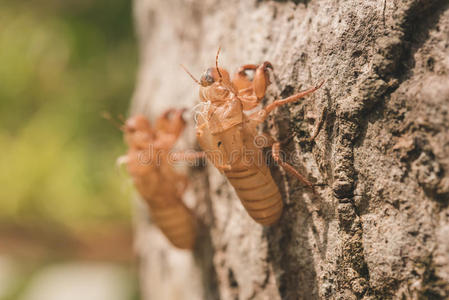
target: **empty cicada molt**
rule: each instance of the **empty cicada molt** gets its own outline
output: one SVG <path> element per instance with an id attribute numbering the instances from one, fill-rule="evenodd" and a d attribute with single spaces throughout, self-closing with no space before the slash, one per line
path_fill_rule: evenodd
<path id="1" fill-rule="evenodd" d="M 158 118 L 154 126 L 151 125 L 147 118 L 142 115 L 137 115 L 128 119 L 123 127 L 126 142 L 129 147 L 127 154 L 121 157 L 119 161 L 126 164 L 128 172 L 132 176 L 135 187 L 150 209 L 150 214 L 155 223 L 174 246 L 184 249 L 192 249 L 196 238 L 197 226 L 194 214 L 182 201 L 182 197 L 188 182 L 187 177 L 174 169 L 173 162 L 177 160 L 189 160 L 202 157 L 203 153 L 174 153 L 170 151 L 185 128 L 185 123 L 182 117 L 182 110 L 170 109 Z"/>

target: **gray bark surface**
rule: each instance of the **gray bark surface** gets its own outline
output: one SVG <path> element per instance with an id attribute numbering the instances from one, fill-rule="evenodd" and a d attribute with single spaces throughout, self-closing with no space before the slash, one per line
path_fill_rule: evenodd
<path id="1" fill-rule="evenodd" d="M 136 248 L 141 258 L 141 279 L 145 299 L 448 299 L 449 292 L 449 2 L 432 0 L 323 1 L 296 1 L 134 0 L 136 26 L 140 47 L 140 69 L 131 111 L 144 113 L 153 119 L 168 107 L 193 108 L 198 102 L 198 87 L 178 65 L 183 64 L 197 77 L 215 62 L 217 47 L 222 46 L 219 64 L 233 73 L 240 65 L 270 61 L 274 67 L 272 83 L 262 104 L 288 96 L 325 79 L 325 85 L 312 96 L 276 110 L 261 129 L 279 140 L 292 136 L 284 146 L 287 160 L 311 181 L 324 185 L 317 188 L 321 199 L 315 199 L 308 189 L 275 165 L 270 168 L 283 196 L 284 212 L 278 224 L 264 228 L 249 217 L 226 178 L 211 165 L 189 168 L 190 186 L 184 198 L 202 223 L 200 237 L 193 253 L 174 249 L 151 223 L 142 205 L 136 204 L 137 220 Z M 189 119 L 189 128 L 178 145 L 179 149 L 199 149 L 195 140 L 193 117 Z M 323 127 L 314 144 L 301 140 L 310 136 L 314 125 L 324 109 L 326 115 Z"/>

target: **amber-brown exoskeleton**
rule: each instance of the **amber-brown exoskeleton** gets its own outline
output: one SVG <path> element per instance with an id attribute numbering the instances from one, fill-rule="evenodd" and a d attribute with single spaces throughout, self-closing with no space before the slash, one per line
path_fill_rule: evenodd
<path id="1" fill-rule="evenodd" d="M 167 111 L 158 118 L 153 128 L 148 119 L 141 115 L 137 115 L 128 119 L 124 126 L 125 140 L 129 147 L 128 153 L 119 160 L 127 165 L 127 169 L 132 178 L 136 188 L 150 209 L 150 214 L 155 223 L 175 247 L 189 250 L 193 247 L 196 235 L 196 223 L 193 213 L 182 201 L 182 196 L 187 185 L 187 177 L 174 170 L 173 163 L 176 160 L 201 158 L 201 153 L 184 154 L 170 152 L 185 126 L 181 110 L 172 110 Z"/>
<path id="2" fill-rule="evenodd" d="M 260 102 L 264 96 L 267 88 L 270 83 L 268 70 L 273 68 L 271 62 L 265 62 L 260 65 L 245 65 L 240 68 L 231 80 L 228 72 L 224 69 L 218 67 L 218 53 L 217 51 L 216 66 L 208 69 L 198 82 L 189 72 L 189 74 L 200 86 L 199 95 L 202 106 L 197 113 L 196 119 L 197 125 L 197 137 L 200 145 L 206 153 L 207 158 L 212 162 L 217 169 L 224 173 L 236 192 L 250 216 L 259 223 L 265 225 L 270 225 L 276 222 L 281 215 L 283 207 L 282 197 L 272 177 L 263 155 L 263 147 L 272 146 L 272 155 L 275 161 L 287 171 L 293 175 L 314 192 L 313 184 L 292 167 L 280 158 L 280 143 L 275 141 L 267 135 L 259 134 L 257 128 L 274 109 L 282 105 L 297 101 L 320 88 L 324 81 L 316 86 L 281 100 L 277 100 L 263 108 L 257 110 Z M 247 76 L 247 71 L 253 71 L 254 75 L 252 79 Z M 248 112 L 255 109 L 257 112 Z"/>

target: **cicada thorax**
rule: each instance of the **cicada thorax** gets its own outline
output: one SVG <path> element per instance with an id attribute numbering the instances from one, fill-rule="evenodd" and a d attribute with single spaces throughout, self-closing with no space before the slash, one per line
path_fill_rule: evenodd
<path id="1" fill-rule="evenodd" d="M 205 151 L 208 158 L 216 168 L 224 172 L 250 216 L 259 223 L 265 225 L 271 225 L 279 219 L 283 208 L 282 198 L 266 164 L 262 149 L 256 142 L 256 130 L 243 112 L 242 105 L 238 99 L 230 99 L 220 105 L 210 105 L 207 114 L 208 118 L 199 123 L 197 130 L 197 135 L 200 145 Z"/>

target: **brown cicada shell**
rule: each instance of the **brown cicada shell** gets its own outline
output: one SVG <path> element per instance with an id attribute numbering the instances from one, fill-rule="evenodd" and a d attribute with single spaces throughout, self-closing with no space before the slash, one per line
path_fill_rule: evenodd
<path id="1" fill-rule="evenodd" d="M 174 160 L 180 157 L 185 158 L 182 154 L 177 156 L 170 152 L 185 126 L 185 122 L 182 118 L 182 111 L 172 109 L 165 112 L 152 127 L 148 119 L 141 115 L 137 115 L 127 120 L 124 126 L 125 140 L 129 147 L 128 153 L 119 160 L 126 163 L 128 172 L 132 176 L 134 184 L 139 193 L 148 205 L 151 217 L 172 244 L 180 249 L 192 249 L 196 236 L 196 223 L 193 213 L 182 201 L 182 197 L 187 185 L 187 180 L 186 176 L 176 172 L 172 164 Z"/>
<path id="2" fill-rule="evenodd" d="M 281 216 L 283 207 L 282 197 L 263 156 L 263 147 L 272 146 L 272 156 L 277 163 L 314 191 L 312 183 L 280 158 L 280 143 L 274 141 L 269 136 L 258 134 L 257 126 L 264 121 L 267 115 L 279 106 L 296 101 L 316 91 L 323 83 L 282 100 L 278 100 L 253 113 L 247 112 L 256 108 L 264 96 L 267 88 L 270 83 L 268 71 L 273 66 L 268 61 L 260 65 L 245 65 L 241 67 L 231 80 L 228 72 L 224 69 L 218 67 L 218 54 L 217 52 L 216 66 L 208 69 L 198 81 L 189 73 L 200 86 L 199 94 L 202 105 L 196 116 L 198 141 L 208 158 L 218 170 L 224 173 L 235 190 L 246 210 L 253 219 L 262 225 L 270 225 L 276 222 Z M 254 75 L 252 80 L 247 75 L 247 71 L 253 71 Z"/>

